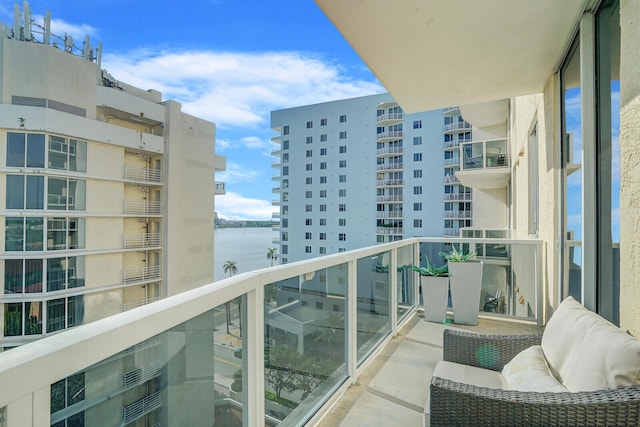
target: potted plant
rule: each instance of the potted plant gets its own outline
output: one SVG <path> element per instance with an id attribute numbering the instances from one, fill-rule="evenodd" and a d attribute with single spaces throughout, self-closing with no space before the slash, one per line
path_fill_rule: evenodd
<path id="1" fill-rule="evenodd" d="M 430 263 L 428 257 L 425 256 L 426 262 L 426 267 L 412 266 L 411 268 L 420 274 L 423 293 L 425 319 L 432 322 L 445 323 L 446 319 L 448 301 L 449 281 L 448 267 L 446 264 L 440 267 L 436 267 Z"/>
<path id="2" fill-rule="evenodd" d="M 452 251 L 448 253 L 441 252 L 440 255 L 447 261 L 451 291 L 452 303 L 454 315 L 454 322 L 460 324 L 477 325 L 480 300 L 480 293 L 482 281 L 483 264 L 481 260 L 476 260 L 476 252 L 469 252 L 465 254 L 462 250 L 457 250 L 454 244 L 452 246 Z"/>

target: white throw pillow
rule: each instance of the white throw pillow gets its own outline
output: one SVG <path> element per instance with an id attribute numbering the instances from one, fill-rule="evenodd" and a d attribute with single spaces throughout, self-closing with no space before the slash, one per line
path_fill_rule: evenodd
<path id="1" fill-rule="evenodd" d="M 540 345 L 535 345 L 524 350 L 517 355 L 507 364 L 503 367 L 502 374 L 508 390 L 536 392 L 565 392 L 569 391 L 551 374 Z"/>

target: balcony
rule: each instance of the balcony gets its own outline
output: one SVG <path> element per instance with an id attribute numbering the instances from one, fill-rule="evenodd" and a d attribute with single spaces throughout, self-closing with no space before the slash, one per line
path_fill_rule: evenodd
<path id="1" fill-rule="evenodd" d="M 461 144 L 460 149 L 461 159 L 460 170 L 456 172 L 456 176 L 462 184 L 471 188 L 484 189 L 505 188 L 510 180 L 511 173 L 507 148 L 507 139 L 483 141 Z"/>
<path id="2" fill-rule="evenodd" d="M 445 201 L 471 201 L 472 199 L 472 193 L 445 193 L 444 198 Z"/>
<path id="3" fill-rule="evenodd" d="M 157 201 L 141 200 L 126 200 L 124 203 L 124 214 L 128 215 L 147 216 L 161 216 L 163 211 L 161 202 Z"/>
<path id="4" fill-rule="evenodd" d="M 405 116 L 404 113 L 385 113 L 387 114 L 382 114 L 377 116 L 376 120 L 376 124 L 380 126 L 385 126 L 391 124 L 396 123 L 403 120 Z"/>
<path id="5" fill-rule="evenodd" d="M 118 425 L 136 420 L 149 425 L 197 425 L 219 423 L 224 425 L 273 426 L 284 420 L 287 425 L 316 425 L 322 418 L 324 425 L 395 425 L 401 419 L 409 425 L 421 425 L 428 389 L 426 382 L 442 352 L 442 329 L 451 326 L 423 322 L 419 305 L 419 275 L 405 267 L 428 255 L 432 261 L 452 244 L 467 251 L 481 244 L 507 244 L 509 257 L 501 259 L 483 258 L 485 265 L 479 311 L 481 318 L 479 327 L 461 327 L 489 333 L 535 331 L 543 316 L 541 277 L 542 244 L 540 240 L 414 238 L 241 274 L 170 297 L 0 353 L 0 382 L 12 386 L 0 388 L 0 410 L 9 415 L 7 427 L 48 424 L 52 401 L 60 397 L 51 393 L 51 386 L 68 377 L 82 375 L 82 388 L 92 392 L 79 402 L 50 415 L 57 423 L 82 411 L 87 426 L 104 424 L 102 417 L 115 417 Z M 296 378 L 295 391 L 273 391 L 281 374 Z M 339 400 L 344 397 L 352 403 L 346 417 Z M 498 288 L 505 297 L 497 304 L 490 303 Z M 377 406 L 384 405 L 385 411 L 370 411 L 371 398 Z M 276 393 L 289 402 L 286 406 L 277 402 Z M 31 418 L 32 414 L 46 414 L 39 422 Z M 236 422 L 224 417 L 234 415 Z"/>
<path id="6" fill-rule="evenodd" d="M 127 269 L 123 271 L 122 278 L 122 283 L 126 285 L 141 284 L 160 280 L 161 276 L 160 271 L 160 266 L 149 266 L 151 267 L 146 267 Z"/>
<path id="7" fill-rule="evenodd" d="M 402 235 L 403 233 L 403 228 L 401 227 L 392 227 L 378 226 L 376 229 L 376 234 L 381 235 Z"/>
<path id="8" fill-rule="evenodd" d="M 123 240 L 123 249 L 140 249 L 161 248 L 161 242 L 160 233 L 144 233 L 142 234 L 128 234 L 124 235 Z"/>
<path id="9" fill-rule="evenodd" d="M 467 219 L 472 218 L 472 212 L 470 211 L 445 211 L 444 214 L 444 218 L 449 219 Z"/>
<path id="10" fill-rule="evenodd" d="M 215 181 L 215 189 L 214 194 L 217 195 L 225 195 L 226 193 L 226 183 L 224 182 Z"/>
<path id="11" fill-rule="evenodd" d="M 396 171 L 403 170 L 403 163 L 399 163 L 395 163 L 377 164 L 376 166 L 376 170 L 379 171 Z"/>
<path id="12" fill-rule="evenodd" d="M 460 182 L 457 177 L 456 175 L 445 175 L 444 180 L 444 184 L 460 184 Z"/>
<path id="13" fill-rule="evenodd" d="M 381 196 L 377 196 L 377 202 L 380 203 L 401 203 L 405 200 L 404 199 L 403 195 L 385 195 Z"/>
<path id="14" fill-rule="evenodd" d="M 376 135 L 376 141 L 379 142 L 401 139 L 405 136 L 403 131 L 385 131 L 387 132 L 383 132 Z"/>
<path id="15" fill-rule="evenodd" d="M 383 212 L 376 212 L 376 218 L 380 219 L 399 218 L 403 218 L 404 216 L 403 211 L 387 211 Z"/>
<path id="16" fill-rule="evenodd" d="M 153 184 L 161 184 L 162 180 L 162 171 L 158 169 L 146 168 L 138 168 L 127 166 L 125 166 L 123 176 L 125 180 L 132 181 L 136 183 Z"/>
<path id="17" fill-rule="evenodd" d="M 378 187 L 394 187 L 403 186 L 404 184 L 404 180 L 402 179 L 383 179 L 381 180 L 377 180 L 376 185 Z"/>
<path id="18" fill-rule="evenodd" d="M 443 132 L 447 133 L 450 132 L 458 130 L 471 130 L 472 127 L 471 124 L 465 121 L 461 121 L 463 122 L 458 122 L 447 124 L 443 126 Z"/>
<path id="19" fill-rule="evenodd" d="M 376 154 L 377 156 L 392 155 L 400 155 L 404 153 L 404 148 L 402 147 L 387 147 L 383 148 L 377 149 Z"/>

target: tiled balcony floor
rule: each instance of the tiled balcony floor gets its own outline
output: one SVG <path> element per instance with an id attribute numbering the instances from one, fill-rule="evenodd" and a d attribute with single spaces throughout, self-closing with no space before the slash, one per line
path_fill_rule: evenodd
<path id="1" fill-rule="evenodd" d="M 347 392 L 318 425 L 322 427 L 385 426 L 402 427 L 423 426 L 423 412 L 428 393 L 428 387 L 435 364 L 442 358 L 442 337 L 444 328 L 458 328 L 480 333 L 495 334 L 523 334 L 541 332 L 541 328 L 531 325 L 491 320 L 480 319 L 478 326 L 450 325 L 437 324 L 425 321 L 420 311 L 398 334 L 383 351 L 365 370 L 360 376 L 357 383 L 350 387 Z"/>

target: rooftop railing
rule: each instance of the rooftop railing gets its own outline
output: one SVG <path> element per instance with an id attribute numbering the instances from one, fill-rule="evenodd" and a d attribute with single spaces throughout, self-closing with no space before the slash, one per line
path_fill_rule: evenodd
<path id="1" fill-rule="evenodd" d="M 434 263 L 440 252 L 452 249 L 475 250 L 478 245 L 493 245 L 494 253 L 484 255 L 483 285 L 478 310 L 484 316 L 533 322 L 541 319 L 541 242 L 537 240 L 413 238 L 237 275 L 0 353 L 0 384 L 11 385 L 0 387 L 0 408 L 8 427 L 45 425 L 82 419 L 86 425 L 119 425 L 139 418 L 149 425 L 223 425 L 236 426 L 274 425 L 285 419 L 288 426 L 317 422 L 357 379 L 359 373 L 379 353 L 419 306 L 419 276 L 408 267 L 428 257 Z M 135 374 L 134 381 L 121 380 Z"/>

